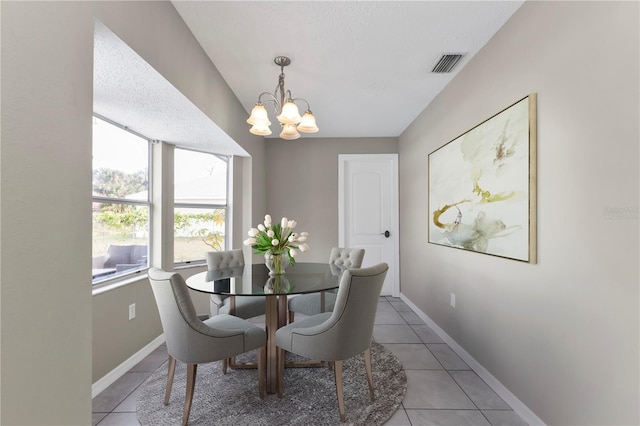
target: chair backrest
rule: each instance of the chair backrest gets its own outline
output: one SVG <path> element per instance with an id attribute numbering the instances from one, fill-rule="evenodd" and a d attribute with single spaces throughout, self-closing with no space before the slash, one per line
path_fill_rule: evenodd
<path id="1" fill-rule="evenodd" d="M 148 249 L 146 245 L 132 245 L 131 257 L 132 263 L 144 264 L 145 265 L 147 264 L 148 254 Z"/>
<path id="2" fill-rule="evenodd" d="M 120 269 L 130 269 L 133 267 L 138 267 L 146 265 L 148 250 L 146 245 L 110 245 L 103 259 L 103 263 L 102 267 L 107 268 L 113 268 L 122 265 L 128 266 Z"/>
<path id="3" fill-rule="evenodd" d="M 188 288 L 182 276 L 175 272 L 167 272 L 152 267 L 149 271 L 149 278 L 157 305 L 166 341 L 168 353 L 178 360 L 186 363 L 199 362 L 211 358 L 211 354 L 204 352 L 203 342 L 214 337 L 223 338 L 233 336 L 238 333 L 212 328 L 206 325 L 199 319 L 190 296 Z M 242 336 L 240 336 L 240 345 L 242 345 Z M 210 348 L 206 349 L 211 352 Z"/>
<path id="4" fill-rule="evenodd" d="M 329 264 L 338 266 L 344 268 L 360 268 L 362 264 L 365 252 L 365 249 L 344 248 L 336 247 L 332 247 L 330 254 Z"/>
<path id="5" fill-rule="evenodd" d="M 388 268 L 387 263 L 382 263 L 375 266 L 359 269 L 348 269 L 343 273 L 337 295 L 334 309 L 327 320 L 316 326 L 296 329 L 292 330 L 292 339 L 293 351 L 298 354 L 327 361 L 345 360 L 362 352 L 370 347 L 377 307 L 381 290 Z"/>
<path id="6" fill-rule="evenodd" d="M 211 251 L 206 253 L 207 272 L 206 281 L 214 281 L 242 275 L 245 263 L 242 249 L 235 249 L 224 251 Z M 228 296 L 212 294 L 210 299 L 218 307 L 214 309 L 212 304 L 212 315 L 217 315 L 217 310 Z"/>
<path id="7" fill-rule="evenodd" d="M 211 251 L 206 253 L 207 270 L 212 270 L 244 266 L 245 264 L 243 252 L 241 249 L 233 249 L 235 250 L 219 251 Z"/>
<path id="8" fill-rule="evenodd" d="M 337 329 L 344 329 L 340 333 L 342 359 L 346 359 L 362 352 L 370 347 L 377 308 L 381 291 L 388 270 L 388 266 L 385 262 L 371 267 L 358 269 L 350 269 L 344 272 L 339 287 L 333 312 L 328 322 L 332 323 Z"/>

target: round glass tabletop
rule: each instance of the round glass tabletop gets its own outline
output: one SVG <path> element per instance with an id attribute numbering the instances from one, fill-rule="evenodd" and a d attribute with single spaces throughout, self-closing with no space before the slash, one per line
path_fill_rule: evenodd
<path id="1" fill-rule="evenodd" d="M 264 264 L 247 265 L 243 267 L 219 269 L 214 271 L 207 271 L 194 275 L 186 280 L 188 287 L 194 290 L 207 293 L 225 295 L 260 296 L 267 295 L 287 295 L 319 292 L 338 288 L 340 276 L 344 269 L 332 264 L 322 263 L 305 263 L 299 262 L 294 266 L 289 266 L 283 276 L 269 276 L 268 270 Z"/>

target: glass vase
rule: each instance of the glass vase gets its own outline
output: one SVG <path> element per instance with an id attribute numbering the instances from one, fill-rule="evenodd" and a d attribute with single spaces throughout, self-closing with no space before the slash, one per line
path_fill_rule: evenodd
<path id="1" fill-rule="evenodd" d="M 290 289 L 290 284 L 287 278 L 283 275 L 275 275 L 270 277 L 264 287 L 265 294 L 284 294 L 289 293 Z"/>
<path id="2" fill-rule="evenodd" d="M 286 269 L 289 264 L 289 258 L 287 253 L 274 254 L 268 251 L 265 255 L 265 264 L 269 271 L 269 275 L 272 276 L 283 275 Z"/>

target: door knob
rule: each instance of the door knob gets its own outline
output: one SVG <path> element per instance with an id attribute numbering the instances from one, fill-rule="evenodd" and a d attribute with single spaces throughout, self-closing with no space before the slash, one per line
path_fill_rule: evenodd
<path id="1" fill-rule="evenodd" d="M 391 237 L 390 236 L 390 232 L 388 230 L 386 231 L 380 235 L 384 235 L 387 238 Z"/>

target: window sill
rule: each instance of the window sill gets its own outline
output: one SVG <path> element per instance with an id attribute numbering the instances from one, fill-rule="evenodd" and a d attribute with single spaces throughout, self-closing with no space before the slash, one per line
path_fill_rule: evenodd
<path id="1" fill-rule="evenodd" d="M 92 294 L 94 296 L 108 292 L 140 281 L 148 279 L 148 269 L 145 269 L 128 276 L 114 279 L 110 281 L 107 281 L 93 285 Z M 177 271 L 184 271 L 199 268 L 206 268 L 206 261 L 196 262 L 175 265 L 174 268 Z"/>
<path id="2" fill-rule="evenodd" d="M 133 283 L 148 279 L 148 269 L 144 269 L 132 274 L 125 277 L 115 278 L 113 280 L 107 281 L 93 285 L 92 292 L 93 296 L 108 292 Z"/>

